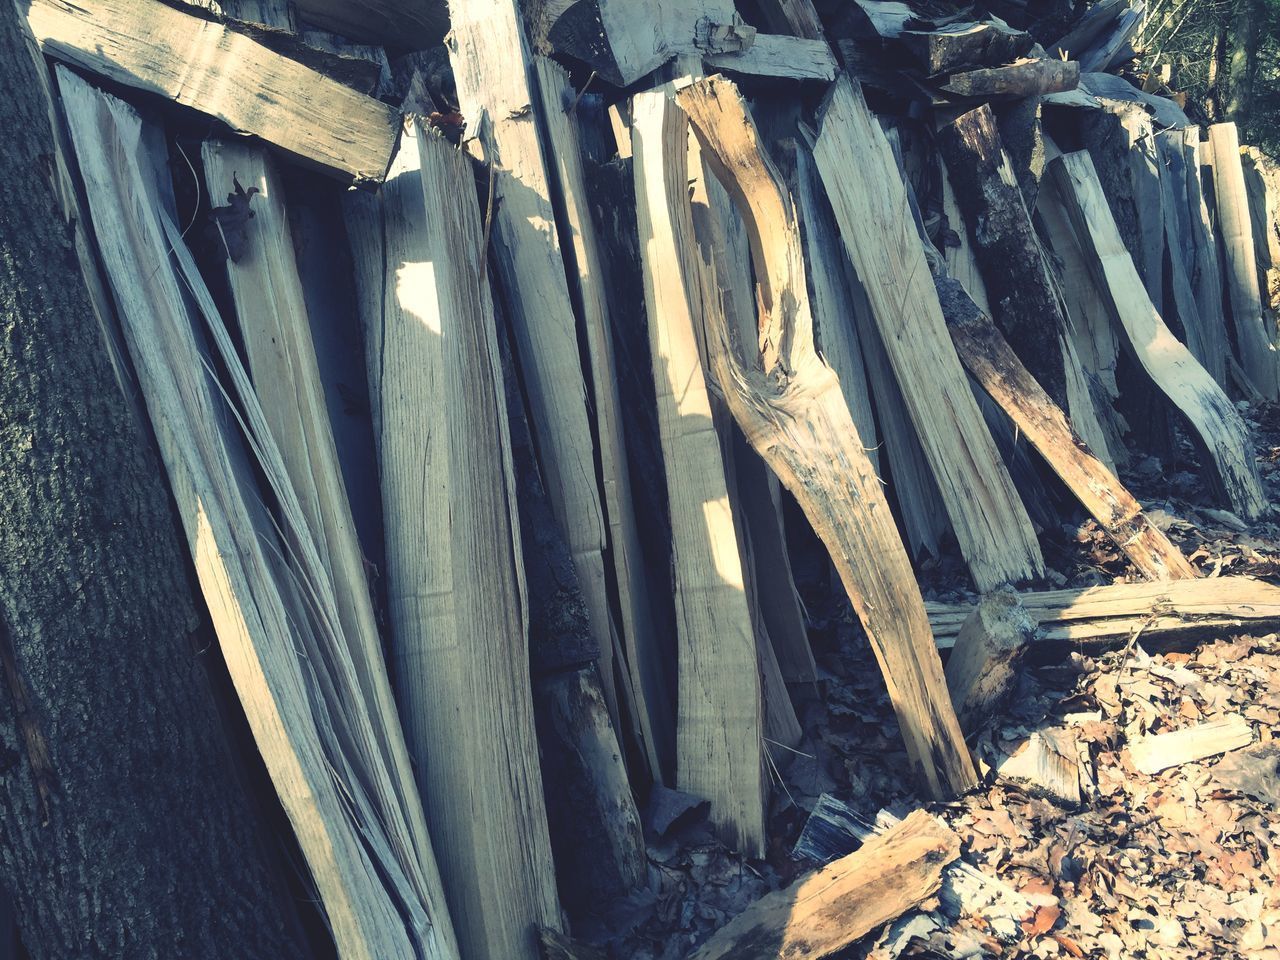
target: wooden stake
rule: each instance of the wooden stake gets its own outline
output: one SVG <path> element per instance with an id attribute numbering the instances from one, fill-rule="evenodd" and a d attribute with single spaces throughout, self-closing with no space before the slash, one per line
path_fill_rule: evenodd
<path id="1" fill-rule="evenodd" d="M 690 115 L 709 164 L 730 193 L 748 229 L 760 303 L 760 339 L 744 344 L 711 295 L 704 298 L 705 339 L 710 370 L 745 436 L 793 494 L 829 551 L 881 664 L 912 763 L 930 791 L 939 796 L 968 789 L 976 776 L 943 687 L 941 666 L 931 645 L 918 589 L 907 556 L 836 379 L 814 349 L 803 262 L 794 211 L 777 172 L 760 148 L 754 125 L 734 85 L 714 77 L 685 87 L 677 97 Z M 722 270 L 723 239 L 700 236 L 705 289 L 716 290 Z"/>
<path id="2" fill-rule="evenodd" d="M 1126 345 L 1155 384 L 1187 420 L 1203 451 L 1205 471 L 1237 513 L 1249 517 L 1257 516 L 1268 506 L 1255 466 L 1251 437 L 1242 418 L 1221 389 L 1168 329 L 1146 295 L 1138 274 L 1121 240 L 1088 153 L 1082 152 L 1062 155 L 1049 166 L 1079 238 L 1089 254 L 1091 267 L 1126 338 Z"/>
<path id="3" fill-rule="evenodd" d="M 530 689 L 523 572 L 508 428 L 480 218 L 470 165 L 447 141 L 410 120 L 381 198 L 353 197 L 348 219 L 360 295 L 384 505 L 389 608 L 402 711 L 463 955 L 491 960 L 533 960 L 537 954 L 531 931 L 535 925 L 559 926 L 559 910 L 541 786 Z"/>
<path id="4" fill-rule="evenodd" d="M 854 85 L 842 78 L 829 93 L 814 154 L 836 216 L 847 253 L 867 291 L 875 321 L 975 583 L 984 590 L 1006 582 L 1035 578 L 1043 573 L 1043 560 L 1030 522 L 986 428 L 949 338 L 897 166 L 882 130 Z"/>

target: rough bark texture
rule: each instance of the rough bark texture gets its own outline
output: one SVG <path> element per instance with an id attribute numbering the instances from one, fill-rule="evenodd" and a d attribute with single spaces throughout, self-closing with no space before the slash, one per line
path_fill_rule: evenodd
<path id="1" fill-rule="evenodd" d="M 13 134 L 0 147 L 0 621 L 5 682 L 0 685 L 0 879 L 13 898 L 25 945 L 33 958 L 301 957 L 284 923 L 291 911 L 264 855 L 253 812 L 233 770 L 201 655 L 193 636 L 198 617 L 158 461 L 118 389 L 51 179 L 55 151 L 46 96 L 17 6 L 0 2 L 0 124 Z"/>

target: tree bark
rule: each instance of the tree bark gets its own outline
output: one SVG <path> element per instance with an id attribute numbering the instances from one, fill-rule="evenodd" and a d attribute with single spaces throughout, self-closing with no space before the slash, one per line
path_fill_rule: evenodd
<path id="1" fill-rule="evenodd" d="M 1243 0 L 1240 4 L 1241 14 L 1234 22 L 1239 26 L 1231 52 L 1229 64 L 1229 97 L 1226 109 L 1225 120 L 1236 122 L 1241 128 L 1247 128 L 1251 118 L 1257 65 L 1257 59 L 1266 11 L 1263 0 Z"/>
<path id="2" fill-rule="evenodd" d="M 33 958 L 302 957 L 290 924 L 292 910 L 265 849 L 255 812 L 237 779 L 195 633 L 199 619 L 158 460 L 118 387 L 54 185 L 55 147 L 47 97 L 30 38 L 15 4 L 0 2 L 0 125 L 16 134 L 0 144 L 0 668 L 0 879 L 12 897 L 26 948 Z"/>

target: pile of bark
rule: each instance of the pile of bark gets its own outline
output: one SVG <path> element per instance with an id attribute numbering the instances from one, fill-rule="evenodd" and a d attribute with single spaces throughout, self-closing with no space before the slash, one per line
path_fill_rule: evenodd
<path id="1" fill-rule="evenodd" d="M 1263 628 L 1280 620 L 1280 589 L 1223 567 L 1222 551 L 1185 552 L 1166 510 L 1148 511 L 1120 477 L 1189 469 L 1205 515 L 1245 530 L 1271 513 L 1248 413 L 1280 399 L 1280 175 L 1226 123 L 1202 131 L 1154 84 L 1125 78 L 1143 4 L 943 3 L 686 0 L 360 0 L 31 0 L 9 31 L 14 73 L 31 92 L 9 118 L 34 130 L 27 159 L 46 193 L 9 201 L 55 216 L 74 308 L 57 306 L 55 273 L 14 280 L 32 314 L 69 312 L 84 374 L 44 347 L 38 356 L 81 386 L 51 400 L 151 429 L 121 477 L 146 507 L 105 500 L 97 539 L 64 564 L 78 583 L 110 564 L 110 528 L 162 542 L 175 631 L 200 608 L 229 680 L 219 722 L 203 674 L 177 730 L 231 729 L 238 760 L 212 762 L 202 775 L 220 783 L 248 763 L 247 783 L 212 791 L 208 822 L 236 821 L 235 846 L 256 847 L 254 822 L 283 828 L 282 848 L 247 871 L 256 886 L 304 901 L 255 937 L 265 957 L 336 948 L 339 957 L 499 959 L 591 955 L 570 933 L 623 948 L 622 912 L 699 838 L 757 877 L 723 882 L 752 903 L 712 935 L 672 937 L 653 957 L 828 957 L 940 895 L 925 927 L 890 927 L 878 942 L 893 955 L 966 917 L 984 916 L 997 952 L 1060 917 L 964 859 L 956 832 L 924 811 L 865 819 L 823 789 L 793 794 L 839 690 L 823 659 L 821 609 L 838 597 L 884 678 L 902 789 L 922 803 L 970 794 L 993 770 L 1075 805 L 1084 802 L 1080 755 L 1076 724 L 1011 746 L 991 731 L 1029 656 Z M 83 839 L 103 820 L 100 777 L 72 790 L 56 776 L 65 712 L 82 709 L 40 647 L 66 617 L 55 585 L 40 585 L 15 531 L 1 547 L 8 677 L 34 809 Z M 51 949 L 33 920 L 84 898 L 39 842 L 13 895 L 36 955 L 127 952 L 137 933 Z M 1128 747 L 1144 774 L 1253 742 L 1248 719 L 1190 748 L 1146 722 Z M 90 456 L 110 431 L 73 413 L 86 460 L 44 464 L 108 486 L 113 461 Z M 790 883 L 777 851 L 811 812 L 795 859 L 815 866 Z M 194 598 L 170 543 L 165 487 L 194 573 Z M 138 802 L 177 811 L 190 791 L 139 788 Z M 1060 569 L 1070 553 L 1101 557 L 1088 584 Z M 197 750 L 184 732 L 169 751 Z"/>

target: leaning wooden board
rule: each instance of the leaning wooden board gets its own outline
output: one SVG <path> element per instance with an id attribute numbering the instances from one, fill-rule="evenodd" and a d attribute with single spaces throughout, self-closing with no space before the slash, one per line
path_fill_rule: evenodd
<path id="1" fill-rule="evenodd" d="M 397 110 L 324 76 L 219 23 L 158 3 L 140 3 L 135 0 L 33 0 L 27 14 L 32 31 L 46 54 L 119 83 L 166 98 L 220 120 L 238 132 L 256 135 L 304 162 L 345 179 L 381 181 L 385 173 L 400 129 Z"/>
<path id="2" fill-rule="evenodd" d="M 1020 593 L 1022 604 L 1040 623 L 1040 640 L 1073 641 L 1098 645 L 1125 641 L 1140 627 L 1144 638 L 1197 629 L 1248 631 L 1280 623 L 1280 588 L 1251 578 L 1234 576 L 1189 580 L 1116 584 L 1098 587 Z M 952 648 L 962 624 L 973 610 L 973 605 L 925 602 L 935 637 L 940 648 Z"/>

